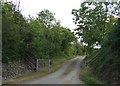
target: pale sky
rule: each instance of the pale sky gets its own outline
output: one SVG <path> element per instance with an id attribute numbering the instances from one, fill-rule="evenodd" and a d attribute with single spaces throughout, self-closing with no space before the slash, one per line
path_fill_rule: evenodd
<path id="1" fill-rule="evenodd" d="M 27 17 L 29 14 L 34 17 L 36 17 L 36 13 L 37 13 L 45 9 L 47 9 L 54 13 L 55 13 L 55 17 L 56 19 L 61 21 L 61 24 L 62 26 L 70 28 L 72 31 L 76 26 L 73 22 L 72 17 L 73 19 L 73 15 L 71 13 L 73 8 L 74 9 L 79 9 L 80 5 L 82 1 L 83 0 L 20 0 L 20 8 L 23 15 L 23 16 Z M 18 4 L 19 0 L 12 0 L 15 4 L 17 2 Z M 8 0 L 8 1 L 12 1 L 10 0 Z"/>

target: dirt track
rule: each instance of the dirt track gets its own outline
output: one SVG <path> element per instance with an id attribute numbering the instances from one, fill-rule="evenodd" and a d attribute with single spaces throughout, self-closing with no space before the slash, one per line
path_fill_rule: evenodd
<path id="1" fill-rule="evenodd" d="M 65 64 L 57 71 L 51 74 L 45 76 L 41 78 L 39 78 L 32 80 L 27 81 L 19 83 L 20 84 L 85 84 L 83 82 L 79 80 L 79 75 L 80 67 L 80 63 L 83 57 L 84 58 L 83 56 L 82 56 L 78 56 L 80 57 L 77 57 L 73 59 L 70 60 Z M 64 73 L 70 65 L 70 63 L 71 65 L 73 61 L 75 61 L 76 59 L 76 62 L 71 71 L 70 70 L 68 74 L 64 74 Z"/>

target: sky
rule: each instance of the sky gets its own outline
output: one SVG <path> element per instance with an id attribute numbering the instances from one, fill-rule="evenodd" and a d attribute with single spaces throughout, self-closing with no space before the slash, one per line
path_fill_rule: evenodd
<path id="1" fill-rule="evenodd" d="M 73 8 L 74 9 L 79 9 L 80 7 L 80 3 L 81 5 L 82 0 L 20 0 L 20 9 L 22 14 L 24 15 L 22 16 L 28 17 L 29 14 L 34 17 L 38 16 L 35 14 L 45 9 L 47 9 L 54 13 L 55 13 L 55 17 L 56 19 L 61 21 L 61 25 L 65 27 L 67 27 L 72 30 L 76 28 L 76 26 L 73 22 L 72 18 L 74 17 L 71 13 Z M 19 0 L 12 0 L 14 2 L 12 3 L 18 3 L 19 1 Z M 6 1 L 12 1 L 10 0 L 8 0 Z"/>

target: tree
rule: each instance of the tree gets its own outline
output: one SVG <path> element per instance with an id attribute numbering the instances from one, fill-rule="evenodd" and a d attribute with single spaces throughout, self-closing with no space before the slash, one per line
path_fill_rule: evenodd
<path id="1" fill-rule="evenodd" d="M 3 50 L 2 54 L 3 58 L 3 62 L 8 62 L 8 60 L 11 61 L 14 59 L 15 60 L 19 58 L 20 58 L 19 49 L 20 49 L 19 44 L 20 46 L 20 38 L 19 29 L 19 25 L 17 23 L 16 24 L 14 20 L 15 10 L 14 11 L 13 7 L 11 3 L 4 3 L 4 5 L 2 7 L 2 29 L 3 27 L 2 32 L 2 52 Z"/>
<path id="2" fill-rule="evenodd" d="M 79 36 L 81 36 L 83 40 L 81 41 L 87 44 L 87 48 L 88 48 L 87 50 L 89 51 L 89 55 L 91 53 L 92 49 L 93 48 L 95 44 L 100 45 L 102 45 L 103 40 L 105 39 L 110 30 L 109 28 L 112 26 L 113 22 L 110 21 L 111 13 L 110 11 L 109 13 L 109 6 L 113 6 L 114 9 L 114 6 L 112 2 L 112 4 L 108 2 L 103 2 L 99 3 L 95 2 L 84 2 L 81 4 L 81 8 L 77 10 L 75 9 L 72 10 L 72 13 L 75 17 L 73 19 L 75 23 L 77 26 L 76 30 L 75 28 L 75 33 Z M 113 12 L 116 10 L 111 11 Z"/>
<path id="3" fill-rule="evenodd" d="M 67 53 L 70 43 L 71 42 L 75 40 L 76 40 L 76 39 L 73 33 L 72 34 L 70 30 L 63 27 L 58 22 L 53 25 L 54 26 L 50 28 L 52 29 L 47 28 L 41 21 L 43 20 L 39 20 L 37 17 L 36 19 L 32 19 L 30 23 L 31 26 L 33 31 L 34 36 L 33 39 L 32 43 L 33 49 L 33 55 L 37 58 L 45 58 L 57 56 L 62 54 L 64 54 L 62 53 L 66 51 Z"/>
<path id="4" fill-rule="evenodd" d="M 30 28 L 28 23 L 22 15 L 19 10 L 16 10 L 16 5 L 15 5 L 10 2 L 5 2 L 4 4 L 3 2 L 2 9 L 2 24 L 3 28 L 2 33 L 3 33 L 2 35 L 3 53 L 3 62 L 9 62 L 14 60 L 18 60 L 18 59 L 26 57 L 29 54 L 30 55 L 32 51 L 30 50 L 32 50 L 31 47 L 32 35 L 31 28 Z"/>
<path id="5" fill-rule="evenodd" d="M 67 55 L 71 54 L 69 52 L 71 49 L 71 42 L 76 41 L 76 37 L 75 36 L 69 29 L 62 26 L 61 26 L 60 22 L 55 19 L 53 13 L 48 10 L 46 10 L 39 12 L 37 18 L 33 18 L 30 16 L 29 15 L 29 19 L 24 18 L 20 11 L 18 10 L 16 10 L 16 5 L 12 4 L 13 3 L 5 2 L 7 3 L 3 3 L 2 9 L 2 13 L 3 19 L 2 17 L 3 32 L 2 37 L 3 35 L 2 43 L 3 41 L 3 62 L 10 62 L 16 60 L 22 59 L 26 59 L 33 58 L 33 59 L 42 58 L 46 59 L 47 58 L 52 58 L 61 55 Z"/>
<path id="6" fill-rule="evenodd" d="M 51 28 L 51 27 L 55 21 L 56 20 L 53 13 L 51 12 L 47 9 L 46 9 L 42 11 L 37 14 L 38 16 L 38 20 L 40 20 L 47 28 Z"/>

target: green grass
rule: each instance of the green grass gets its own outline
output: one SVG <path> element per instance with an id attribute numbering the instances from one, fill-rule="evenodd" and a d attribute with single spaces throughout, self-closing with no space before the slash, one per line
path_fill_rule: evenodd
<path id="1" fill-rule="evenodd" d="M 82 62 L 80 72 L 80 80 L 81 80 L 87 84 L 89 85 L 87 86 L 96 86 L 100 85 L 101 86 L 106 86 L 103 84 L 105 83 L 101 81 L 93 74 L 92 73 L 92 69 L 90 67 L 86 67 Z"/>

